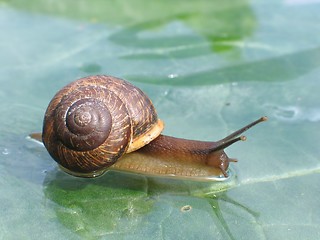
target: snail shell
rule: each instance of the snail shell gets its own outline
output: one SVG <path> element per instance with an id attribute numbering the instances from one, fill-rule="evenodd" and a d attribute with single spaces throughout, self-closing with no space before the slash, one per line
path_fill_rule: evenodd
<path id="1" fill-rule="evenodd" d="M 73 82 L 61 89 L 52 99 L 46 111 L 43 126 L 42 140 L 49 153 L 55 161 L 59 163 L 65 170 L 74 175 L 81 175 L 89 177 L 102 174 L 112 164 L 125 153 L 131 152 L 142 147 L 147 144 L 159 135 L 163 128 L 163 122 L 159 120 L 155 109 L 151 101 L 141 90 L 129 83 L 121 79 L 110 76 L 90 76 Z"/>

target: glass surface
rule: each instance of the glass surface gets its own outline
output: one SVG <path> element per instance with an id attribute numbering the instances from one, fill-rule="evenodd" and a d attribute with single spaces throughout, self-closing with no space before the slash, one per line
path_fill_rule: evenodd
<path id="1" fill-rule="evenodd" d="M 320 130 L 320 80 L 320 1 L 313 0 L 253 1 L 239 0 L 217 1 L 158 1 L 136 0 L 99 1 L 1 0 L 0 5 L 0 201 L 0 239 L 290 239 L 320 239 L 320 150 L 319 146 Z M 270 120 L 246 132 L 247 141 L 238 143 L 227 149 L 226 153 L 240 161 L 231 165 L 233 176 L 228 182 L 197 182 L 149 177 L 115 172 L 110 172 L 97 179 L 78 179 L 61 172 L 43 146 L 27 139 L 28 133 L 41 131 L 44 112 L 53 95 L 62 87 L 75 79 L 93 74 L 109 74 L 126 79 L 139 87 L 151 97 L 161 119 L 165 121 L 165 134 L 192 139 L 217 140 L 261 116 L 267 115 Z"/>

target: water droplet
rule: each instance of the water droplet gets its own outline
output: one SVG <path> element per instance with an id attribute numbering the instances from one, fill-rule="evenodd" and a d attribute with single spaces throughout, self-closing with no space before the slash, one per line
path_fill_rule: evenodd
<path id="1" fill-rule="evenodd" d="M 293 122 L 298 121 L 303 121 L 308 120 L 306 121 L 316 122 L 320 121 L 320 109 L 318 108 L 304 108 L 296 106 L 280 106 L 278 107 L 274 107 L 273 112 L 274 110 L 274 116 L 278 119 L 284 121 L 289 121 Z"/>
<path id="2" fill-rule="evenodd" d="M 178 77 L 180 75 L 173 73 L 171 74 L 170 75 L 169 73 L 168 78 L 172 79 Z"/>
<path id="3" fill-rule="evenodd" d="M 2 154 L 7 155 L 11 152 L 6 148 L 5 147 L 2 151 Z"/>
<path id="4" fill-rule="evenodd" d="M 186 205 L 182 207 L 181 207 L 180 211 L 183 212 L 188 212 L 192 210 L 192 206 L 190 205 Z"/>

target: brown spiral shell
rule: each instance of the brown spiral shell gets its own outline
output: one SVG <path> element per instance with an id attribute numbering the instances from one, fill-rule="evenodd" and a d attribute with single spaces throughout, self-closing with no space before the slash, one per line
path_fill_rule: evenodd
<path id="1" fill-rule="evenodd" d="M 150 100 L 142 91 L 131 84 L 121 79 L 109 76 L 91 76 L 74 81 L 63 88 L 54 96 L 49 105 L 45 114 L 43 129 L 43 142 L 49 153 L 53 158 L 57 162 L 67 171 L 72 174 L 91 177 L 102 174 L 112 164 L 125 153 L 133 151 L 143 146 L 151 141 L 160 134 L 163 128 L 163 124 L 158 118 L 155 109 Z"/>

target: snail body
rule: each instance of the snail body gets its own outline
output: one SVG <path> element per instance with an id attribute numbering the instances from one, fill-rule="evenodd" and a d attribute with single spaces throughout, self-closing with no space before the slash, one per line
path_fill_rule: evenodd
<path id="1" fill-rule="evenodd" d="M 116 162 L 110 169 L 150 175 L 173 177 L 196 180 L 225 180 L 228 176 L 227 170 L 230 162 L 236 161 L 235 159 L 231 159 L 225 154 L 223 150 L 210 152 L 214 145 L 212 142 L 206 142 L 189 140 L 162 135 L 156 138 L 156 139 L 140 149 L 134 152 L 125 155 Z"/>
<path id="2" fill-rule="evenodd" d="M 219 179 L 224 179 L 228 177 L 229 162 L 237 161 L 228 157 L 224 151 L 226 147 L 240 140 L 245 140 L 245 137 L 238 135 L 260 122 L 265 121 L 266 117 L 261 118 L 217 142 L 210 142 L 181 139 L 162 135 L 163 123 L 158 117 L 155 109 L 150 99 L 138 88 L 126 81 L 112 76 L 91 76 L 74 81 L 63 88 L 52 99 L 45 114 L 41 139 L 52 158 L 60 165 L 63 170 L 72 175 L 83 177 L 96 177 L 109 170 L 117 170 L 161 176 L 186 178 L 195 180 L 212 178 Z M 39 134 L 32 134 L 32 138 L 39 138 Z"/>

